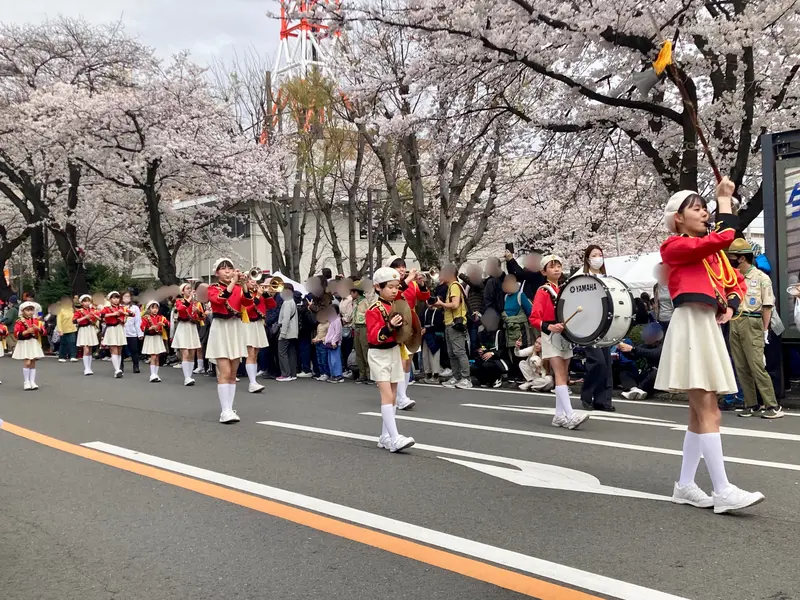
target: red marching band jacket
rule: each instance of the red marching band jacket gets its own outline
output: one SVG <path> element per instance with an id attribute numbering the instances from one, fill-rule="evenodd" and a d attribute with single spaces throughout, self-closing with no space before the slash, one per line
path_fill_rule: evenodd
<path id="1" fill-rule="evenodd" d="M 547 283 L 538 289 L 534 297 L 532 309 L 529 319 L 531 326 L 545 334 L 549 333 L 549 325 L 556 323 L 556 315 L 554 298 L 558 296 L 560 287 Z"/>
<path id="2" fill-rule="evenodd" d="M 208 291 L 208 295 L 211 305 L 214 318 L 220 318 L 225 319 L 241 317 L 242 310 L 252 306 L 253 300 L 250 294 L 243 291 L 243 288 L 239 285 L 234 286 L 233 291 L 229 294 L 226 286 L 217 283 L 209 286 Z"/>
<path id="3" fill-rule="evenodd" d="M 8 328 L 7 328 L 5 324 L 0 323 L 0 340 L 2 340 L 6 338 L 9 334 Z"/>
<path id="4" fill-rule="evenodd" d="M 167 319 L 162 315 L 156 315 L 154 316 L 149 314 L 142 317 L 141 322 L 141 330 L 146 335 L 162 335 L 165 330 L 164 328 L 168 325 Z"/>
<path id="5" fill-rule="evenodd" d="M 123 306 L 120 305 L 116 306 L 105 306 L 100 312 L 104 322 L 108 326 L 115 326 L 124 324 L 127 313 L 126 309 Z M 119 313 L 121 312 L 126 314 L 123 316 L 108 316 L 112 313 Z"/>
<path id="6" fill-rule="evenodd" d="M 265 318 L 266 312 L 278 306 L 276 302 L 272 297 L 262 295 L 262 296 L 253 299 L 253 304 L 254 305 L 247 307 L 248 318 L 250 322 L 260 321 Z"/>
<path id="7" fill-rule="evenodd" d="M 368 345 L 370 348 L 385 349 L 391 348 L 397 345 L 397 331 L 389 325 L 389 316 L 392 311 L 392 305 L 384 300 L 379 298 L 366 312 L 366 324 Z"/>
<path id="8" fill-rule="evenodd" d="M 15 322 L 14 329 L 14 336 L 19 340 L 27 340 L 36 338 L 45 335 L 44 323 L 35 318 L 28 319 L 20 318 Z M 25 331 L 30 328 L 34 328 L 34 333 L 25 333 Z"/>
<path id="9" fill-rule="evenodd" d="M 412 281 L 410 285 L 406 285 L 404 280 L 401 284 L 401 295 L 408 303 L 411 308 L 413 314 L 416 312 L 416 304 L 420 301 L 425 301 L 430 298 L 431 295 L 427 288 L 424 289 L 418 285 L 416 281 Z"/>
<path id="10" fill-rule="evenodd" d="M 675 307 L 692 302 L 702 303 L 718 308 L 732 308 L 735 313 L 745 293 L 744 278 L 737 269 L 726 269 L 719 254 L 728 248 L 735 238 L 738 216 L 727 214 L 719 214 L 713 231 L 702 237 L 691 237 L 683 235 L 671 236 L 664 241 L 660 250 L 663 263 L 669 267 L 668 288 Z"/>
<path id="11" fill-rule="evenodd" d="M 89 326 L 99 321 L 99 316 L 97 312 L 91 309 L 78 308 L 73 315 L 73 322 L 78 328 Z"/>
<path id="12" fill-rule="evenodd" d="M 196 301 L 188 300 L 184 298 L 178 298 L 176 301 L 175 306 L 177 313 L 177 320 L 181 322 L 189 322 L 189 321 L 197 323 L 203 321 L 205 314 L 201 304 Z"/>

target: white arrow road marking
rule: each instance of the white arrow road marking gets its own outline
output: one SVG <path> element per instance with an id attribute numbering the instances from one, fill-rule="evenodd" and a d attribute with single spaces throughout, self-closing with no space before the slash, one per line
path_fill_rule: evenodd
<path id="1" fill-rule="evenodd" d="M 139 452 L 101 442 L 90 442 L 81 445 L 110 454 L 178 473 L 291 505 L 447 550 L 535 575 L 622 600 L 688 600 L 680 597 L 508 550 L 346 506 L 312 497 Z"/>
<path id="2" fill-rule="evenodd" d="M 542 488 L 655 500 L 669 501 L 671 497 L 602 485 L 598 478 L 582 471 L 546 464 L 431 445 L 415 444 L 414 449 L 455 456 L 511 465 L 517 468 L 512 469 L 470 461 L 454 459 L 438 456 L 443 460 L 465 466 L 519 485 Z M 378 437 L 295 424 L 272 421 L 262 421 L 257 424 L 281 428 L 372 442 L 378 442 Z"/>
<path id="3" fill-rule="evenodd" d="M 626 415 L 614 413 L 608 413 L 598 414 L 592 411 L 590 419 L 594 420 L 646 425 L 653 425 L 665 427 L 672 427 L 677 424 L 673 421 L 667 421 L 644 418 L 639 418 L 633 415 Z M 492 410 L 554 416 L 556 409 L 547 407 L 521 407 L 502 405 L 501 406 L 466 403 L 460 405 L 465 407 L 478 408 Z"/>
<path id="4" fill-rule="evenodd" d="M 408 416 L 399 414 L 394 418 L 401 420 L 432 424 L 449 426 L 467 429 L 484 431 L 571 442 L 575 443 L 599 446 L 678 456 L 682 456 L 682 451 L 664 448 L 631 444 L 612 441 L 578 437 L 577 433 L 570 436 L 505 428 Z M 800 465 L 726 456 L 725 461 L 730 463 L 773 468 L 796 471 L 800 471 Z M 381 418 L 381 414 L 372 412 L 362 412 L 361 415 Z"/>

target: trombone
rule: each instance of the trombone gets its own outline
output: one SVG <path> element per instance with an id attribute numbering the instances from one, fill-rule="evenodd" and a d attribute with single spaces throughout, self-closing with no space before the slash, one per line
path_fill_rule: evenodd
<path id="1" fill-rule="evenodd" d="M 270 293 L 275 294 L 280 294 L 285 288 L 285 282 L 281 277 L 277 276 L 273 276 L 263 287 Z"/>

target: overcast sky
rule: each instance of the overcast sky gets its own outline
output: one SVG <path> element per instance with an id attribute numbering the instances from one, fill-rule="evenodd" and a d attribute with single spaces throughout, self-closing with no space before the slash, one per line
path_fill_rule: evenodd
<path id="1" fill-rule="evenodd" d="M 208 63 L 212 56 L 230 57 L 236 49 L 241 53 L 253 47 L 260 53 L 273 58 L 276 54 L 279 28 L 278 21 L 267 16 L 268 12 L 277 13 L 278 5 L 272 0 L 1 0 L 0 21 L 17 23 L 36 22 L 61 14 L 72 17 L 81 16 L 94 23 L 122 20 L 128 32 L 156 50 L 160 56 L 167 57 L 176 52 L 186 49 L 190 50 L 195 61 L 204 64 Z"/>

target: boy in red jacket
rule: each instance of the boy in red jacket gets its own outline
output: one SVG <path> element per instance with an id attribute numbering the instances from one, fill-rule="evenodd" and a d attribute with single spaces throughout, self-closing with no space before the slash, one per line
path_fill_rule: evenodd
<path id="1" fill-rule="evenodd" d="M 731 267 L 724 253 L 735 237 L 738 218 L 732 214 L 732 196 L 735 186 L 725 177 L 717 186 L 717 217 L 715 227 L 708 231 L 710 217 L 705 200 L 693 191 L 682 191 L 674 194 L 665 206 L 664 221 L 672 235 L 661 246 L 661 258 L 669 271 L 668 288 L 675 308 L 665 340 L 655 385 L 656 389 L 688 392 L 690 409 L 688 429 L 684 441 L 680 479 L 674 486 L 672 501 L 701 508 L 714 508 L 714 513 L 723 513 L 748 507 L 764 500 L 762 493 L 749 493 L 729 483 L 726 473 L 719 430 L 720 418 L 717 396 L 737 392 L 737 386 L 732 366 L 719 325 L 728 322 L 735 312 L 743 296 L 743 279 L 741 273 Z M 713 493 L 710 497 L 693 481 L 701 456 L 705 460 L 713 485 Z"/>

